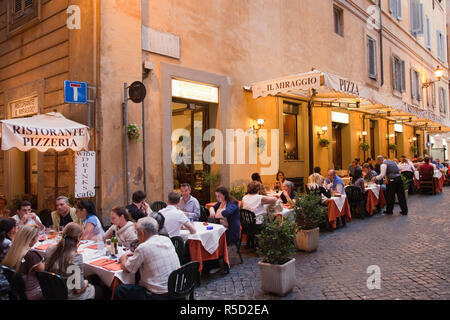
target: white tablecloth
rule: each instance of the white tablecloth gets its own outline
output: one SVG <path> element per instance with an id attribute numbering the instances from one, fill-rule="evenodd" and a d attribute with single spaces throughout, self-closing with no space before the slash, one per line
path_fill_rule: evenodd
<path id="1" fill-rule="evenodd" d="M 100 277 L 104 284 L 111 286 L 114 277 L 117 277 L 122 283 L 127 284 L 134 284 L 135 280 L 135 275 L 125 272 L 121 270 L 115 271 L 108 270 L 98 266 L 91 265 L 88 263 L 102 258 L 111 258 L 105 255 L 105 250 L 102 251 L 86 248 L 95 244 L 95 241 L 86 241 L 88 242 L 81 243 L 78 250 L 83 256 L 84 272 L 84 277 L 94 274 Z M 46 251 L 38 250 L 35 248 L 40 245 L 50 243 L 55 246 L 57 242 L 56 239 L 52 239 L 42 242 L 37 242 L 33 250 L 35 250 L 45 257 L 46 257 Z M 123 251 L 122 247 L 119 247 L 119 254 L 116 256 L 119 257 L 122 255 Z"/>
<path id="2" fill-rule="evenodd" d="M 370 190 L 371 190 L 377 199 L 379 199 L 379 194 L 381 187 L 378 185 L 371 185 L 373 186 L 369 186 L 365 189 Z"/>
<path id="3" fill-rule="evenodd" d="M 191 240 L 199 240 L 204 248 L 208 253 L 213 254 L 217 249 L 219 245 L 219 241 L 221 237 L 226 230 L 226 229 L 223 225 L 219 224 L 208 223 L 208 225 L 204 225 L 203 222 L 193 222 L 195 228 L 197 232 L 194 234 L 190 234 L 189 230 L 181 230 L 180 235 L 184 241 Z M 207 227 L 213 227 L 213 230 L 207 230 Z"/>
<path id="4" fill-rule="evenodd" d="M 344 195 L 339 196 L 341 197 L 336 197 L 326 198 L 326 197 L 322 195 L 322 203 L 326 201 L 326 200 L 330 200 L 330 199 L 334 201 L 339 211 L 340 212 L 341 212 L 343 207 L 345 203 L 346 196 Z"/>
<path id="5" fill-rule="evenodd" d="M 434 172 L 433 177 L 439 179 L 442 177 L 442 172 L 439 170 L 434 170 Z M 420 177 L 419 172 L 417 169 L 414 174 L 416 179 L 416 180 L 420 180 Z"/>

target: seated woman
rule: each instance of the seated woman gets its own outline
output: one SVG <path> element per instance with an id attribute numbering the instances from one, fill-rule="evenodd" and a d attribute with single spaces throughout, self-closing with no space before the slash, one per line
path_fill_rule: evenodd
<path id="1" fill-rule="evenodd" d="M 73 272 L 67 272 L 70 266 L 72 270 L 79 270 L 81 273 L 79 279 L 80 281 L 77 285 L 75 282 L 75 289 L 68 289 L 68 300 L 81 300 L 107 298 L 103 295 L 104 289 L 97 288 L 84 279 L 83 272 L 83 256 L 76 251 L 83 232 L 81 226 L 73 222 L 69 222 L 64 228 L 62 234 L 62 238 L 57 245 L 49 248 L 46 253 L 47 257 L 45 264 L 45 270 L 51 272 L 55 273 L 65 278 L 67 278 L 73 274 Z"/>
<path id="2" fill-rule="evenodd" d="M 91 201 L 87 200 L 83 200 L 78 202 L 76 206 L 76 215 L 82 222 L 83 231 L 82 240 L 103 240 L 103 236 L 104 232 L 102 225 L 100 221 L 96 215 L 96 210 L 94 205 Z"/>
<path id="3" fill-rule="evenodd" d="M 137 240 L 137 236 L 134 222 L 130 216 L 126 208 L 122 207 L 114 207 L 111 211 L 111 221 L 112 225 L 108 230 L 103 236 L 103 239 L 111 239 L 114 230 L 118 239 L 118 244 L 127 248 L 130 248 L 130 244 L 136 240 Z"/>
<path id="4" fill-rule="evenodd" d="M 251 211 L 255 214 L 256 218 L 256 224 L 261 225 L 263 221 L 263 217 L 266 213 L 266 209 L 265 204 L 276 204 L 277 198 L 269 196 L 265 196 L 258 194 L 262 186 L 260 183 L 252 181 L 248 184 L 247 189 L 247 194 L 242 199 L 242 209 L 245 209 Z"/>
<path id="5" fill-rule="evenodd" d="M 276 176 L 276 180 L 273 186 L 273 190 L 275 190 L 277 192 L 282 189 L 282 186 L 285 181 L 285 176 L 283 172 L 281 171 L 279 171 Z"/>
<path id="6" fill-rule="evenodd" d="M 264 186 L 260 176 L 259 173 L 253 173 L 251 176 L 252 182 L 259 182 L 260 184 L 259 192 L 257 192 L 261 195 L 266 195 L 267 193 Z"/>
<path id="7" fill-rule="evenodd" d="M 290 204 L 292 205 L 294 203 L 296 195 L 294 188 L 295 187 L 293 182 L 287 180 L 286 179 L 282 185 L 283 191 L 281 195 L 280 194 L 280 198 L 284 204 Z"/>
<path id="8" fill-rule="evenodd" d="M 378 175 L 376 171 L 372 169 L 371 170 L 370 164 L 366 163 L 364 163 L 362 169 L 362 176 L 365 181 L 369 182 L 373 179 L 372 178 Z"/>
<path id="9" fill-rule="evenodd" d="M 365 183 L 363 178 L 362 177 L 362 171 L 360 168 L 356 168 L 352 177 L 352 183 L 351 185 L 360 187 L 363 193 L 365 192 Z"/>
<path id="10" fill-rule="evenodd" d="M 331 197 L 331 192 L 323 187 L 324 182 L 324 178 L 319 174 L 317 173 L 313 173 L 315 174 L 310 175 L 308 179 L 308 184 L 306 185 L 306 189 L 307 193 L 313 192 L 317 192 L 317 193 L 326 197 L 329 198 Z"/>
<path id="11" fill-rule="evenodd" d="M 38 225 L 28 224 L 19 229 L 2 263 L 20 273 L 24 280 L 25 284 L 25 294 L 28 300 L 41 300 L 43 297 L 39 283 L 35 273 L 38 271 L 44 271 L 44 266 L 43 259 L 39 253 L 30 249 L 37 243 L 40 231 Z"/>
<path id="12" fill-rule="evenodd" d="M 226 229 L 226 240 L 228 245 L 235 243 L 239 240 L 240 226 L 240 214 L 238 201 L 232 197 L 226 187 L 220 185 L 215 191 L 217 202 L 214 206 L 210 208 L 210 218 L 215 219 L 219 219 L 220 223 L 224 225 Z"/>
<path id="13" fill-rule="evenodd" d="M 17 225 L 15 220 L 10 218 L 1 218 L 0 221 L 0 263 L 6 255 L 11 245 L 15 235 L 17 231 Z"/>

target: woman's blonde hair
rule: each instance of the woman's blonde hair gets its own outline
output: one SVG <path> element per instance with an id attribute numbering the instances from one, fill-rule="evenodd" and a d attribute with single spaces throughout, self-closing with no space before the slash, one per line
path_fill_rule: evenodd
<path id="1" fill-rule="evenodd" d="M 2 263 L 7 266 L 14 269 L 18 272 L 22 262 L 22 260 L 27 253 L 31 249 L 30 244 L 39 234 L 39 229 L 36 225 L 32 224 L 28 224 L 19 229 L 15 236 L 13 241 Z"/>
<path id="2" fill-rule="evenodd" d="M 319 174 L 317 173 L 313 173 L 315 174 L 310 175 L 308 179 L 308 184 L 310 189 L 314 189 L 318 188 L 323 185 L 324 178 Z"/>

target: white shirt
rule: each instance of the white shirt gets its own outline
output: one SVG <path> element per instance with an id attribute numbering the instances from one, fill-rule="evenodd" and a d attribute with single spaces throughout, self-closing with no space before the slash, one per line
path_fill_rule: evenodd
<path id="1" fill-rule="evenodd" d="M 409 171 L 413 173 L 414 173 L 415 169 L 413 164 L 410 162 L 406 162 L 408 163 L 401 163 L 397 165 L 400 167 L 400 171 L 402 172 Z"/>
<path id="2" fill-rule="evenodd" d="M 383 164 L 381 164 L 380 169 L 380 173 L 377 177 L 376 175 L 376 180 L 380 180 L 384 178 L 386 175 L 387 166 L 384 162 Z M 397 165 L 399 168 L 400 171 L 401 169 L 398 164 Z"/>
<path id="3" fill-rule="evenodd" d="M 163 228 L 161 232 L 163 234 L 167 234 L 171 238 L 176 236 L 180 236 L 180 230 L 182 225 L 186 224 L 189 220 L 184 213 L 184 212 L 178 209 L 172 205 L 168 205 L 167 207 L 159 211 L 163 215 L 165 219 Z"/>
<path id="4" fill-rule="evenodd" d="M 262 195 L 256 194 L 246 194 L 242 199 L 242 208 L 251 211 L 255 214 L 256 218 L 256 223 L 261 224 L 263 219 L 263 215 L 266 214 L 266 210 L 265 206 L 261 203 L 262 197 Z"/>
<path id="5" fill-rule="evenodd" d="M 141 278 L 139 284 L 155 294 L 164 294 L 168 292 L 168 281 L 169 275 L 180 267 L 179 259 L 171 240 L 167 237 L 158 235 L 154 235 L 146 241 L 138 246 L 134 252 L 133 256 L 129 257 L 125 265 L 126 269 L 132 273 L 136 273 L 139 268 L 140 272 Z"/>
<path id="6" fill-rule="evenodd" d="M 31 218 L 29 218 L 24 225 L 31 224 L 37 225 L 35 221 Z M 17 214 L 12 217 L 16 222 L 18 226 L 19 224 L 21 219 Z M 39 223 L 43 224 L 42 223 L 38 215 L 36 215 L 36 219 Z M 40 234 L 44 234 L 45 232 L 45 226 L 41 231 L 40 229 Z"/>

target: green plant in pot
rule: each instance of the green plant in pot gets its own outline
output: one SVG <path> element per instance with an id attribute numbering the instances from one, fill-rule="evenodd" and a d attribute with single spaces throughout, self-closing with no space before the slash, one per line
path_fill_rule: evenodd
<path id="1" fill-rule="evenodd" d="M 397 151 L 397 145 L 395 144 L 390 143 L 388 146 L 389 150 L 394 151 L 394 152 Z"/>
<path id="2" fill-rule="evenodd" d="M 359 146 L 360 150 L 364 151 L 362 152 L 367 152 L 370 148 L 370 147 L 369 143 L 365 142 L 361 142 Z"/>
<path id="3" fill-rule="evenodd" d="M 245 187 L 244 185 L 238 185 L 240 186 L 235 186 L 230 189 L 230 194 L 236 199 L 240 201 L 245 195 L 246 194 Z"/>
<path id="4" fill-rule="evenodd" d="M 324 138 L 320 138 L 319 141 L 320 146 L 325 147 L 329 145 L 330 143 L 330 141 L 329 140 Z"/>
<path id="5" fill-rule="evenodd" d="M 319 226 L 326 221 L 328 214 L 327 208 L 321 204 L 321 198 L 320 193 L 312 191 L 312 192 L 296 196 L 294 209 L 295 211 L 295 221 L 299 228 L 299 230 L 296 236 L 295 242 L 297 249 L 308 252 L 314 251 L 317 249 L 319 240 Z"/>
<path id="6" fill-rule="evenodd" d="M 140 127 L 136 124 L 128 124 L 128 136 L 130 139 L 134 139 L 137 141 L 142 141 L 141 137 L 140 136 Z"/>
<path id="7" fill-rule="evenodd" d="M 413 145 L 411 145 L 410 150 L 413 154 L 416 154 L 418 150 L 417 146 Z"/>
<path id="8" fill-rule="evenodd" d="M 296 282 L 295 273 L 295 258 L 291 258 L 295 251 L 294 240 L 297 229 L 295 222 L 289 219 L 284 220 L 280 217 L 275 217 L 270 213 L 264 217 L 263 224 L 263 229 L 257 237 L 257 254 L 264 259 L 258 263 L 263 291 L 272 293 L 283 296 L 291 291 Z"/>

